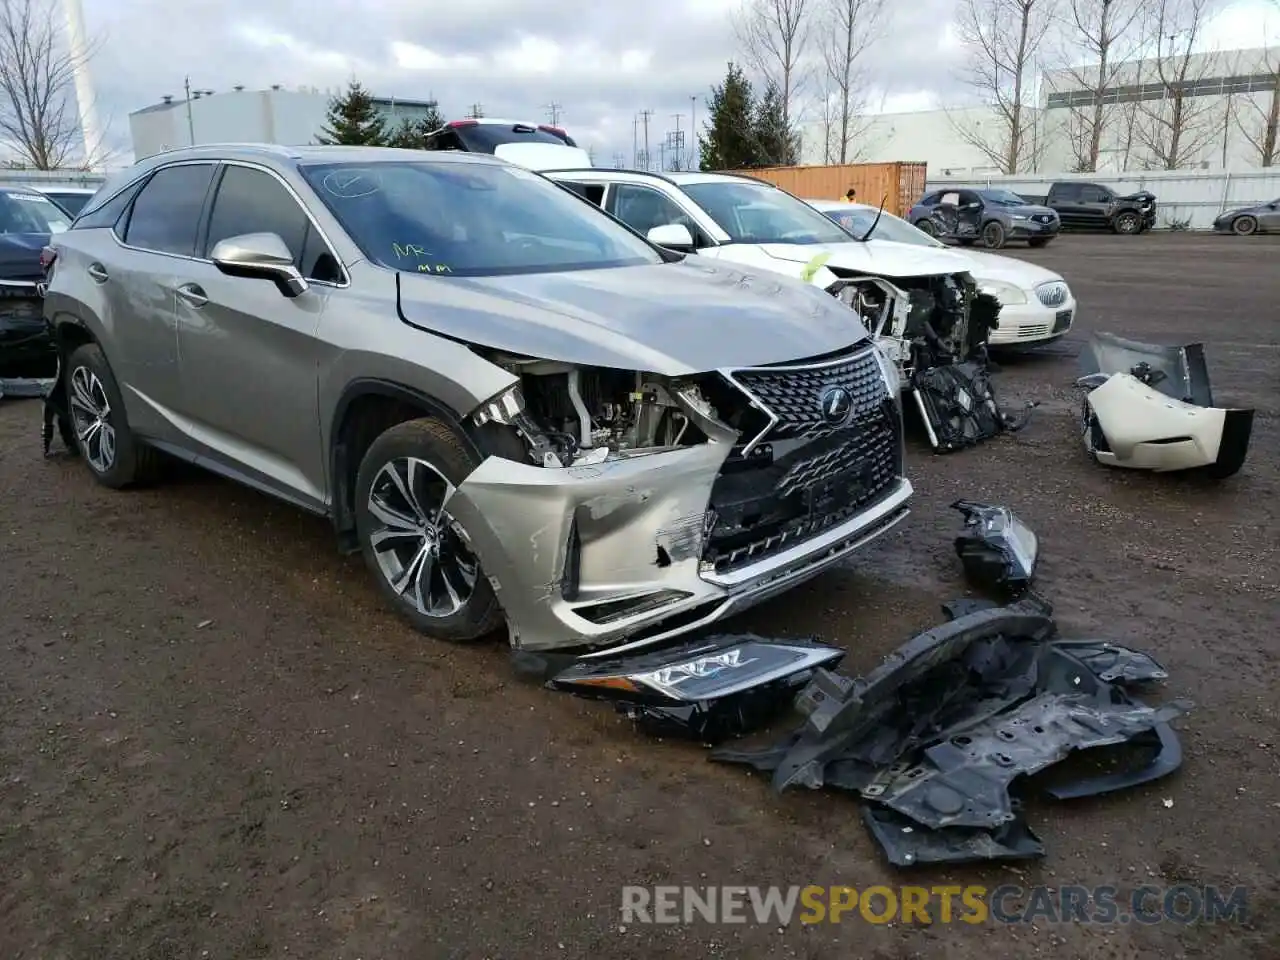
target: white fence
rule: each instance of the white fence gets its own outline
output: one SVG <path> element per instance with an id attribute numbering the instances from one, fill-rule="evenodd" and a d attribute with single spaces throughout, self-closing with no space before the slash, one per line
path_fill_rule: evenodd
<path id="1" fill-rule="evenodd" d="M 1280 167 L 1233 172 L 1175 171 L 1159 171 L 1101 172 L 1093 174 L 1024 174 L 958 178 L 928 178 L 927 189 L 932 190 L 952 186 L 1007 189 L 1017 193 L 1045 196 L 1054 182 L 1079 181 L 1103 184 L 1123 194 L 1145 189 L 1156 196 L 1158 228 L 1184 223 L 1191 229 L 1211 229 L 1213 220 L 1222 211 L 1280 199 Z"/>

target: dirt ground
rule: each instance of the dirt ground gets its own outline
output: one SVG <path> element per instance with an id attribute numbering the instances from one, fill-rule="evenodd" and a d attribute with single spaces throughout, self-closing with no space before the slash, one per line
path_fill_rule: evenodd
<path id="1" fill-rule="evenodd" d="M 886 866 L 848 797 L 818 793 L 773 795 L 764 781 L 706 761 L 700 748 L 645 739 L 606 708 L 515 682 L 501 646 L 455 649 L 423 641 L 383 609 L 358 559 L 339 559 L 326 524 L 256 493 L 193 471 L 152 490 L 120 494 L 97 487 L 77 460 L 39 457 L 37 403 L 0 403 L 0 698 L 0 955 L 8 960 L 255 958 L 807 957 L 912 958 L 1220 958 L 1271 960 L 1280 955 L 1280 754 L 1277 557 L 1280 546 L 1280 241 L 1162 234 L 1154 237 L 1064 237 L 1044 251 L 1009 250 L 1062 272 L 1082 303 L 1074 335 L 1040 355 L 1004 364 L 998 381 L 1007 402 L 1041 401 L 1026 431 L 967 452 L 934 457 L 917 441 L 910 453 L 915 513 L 894 533 L 842 569 L 744 616 L 734 625 L 757 632 L 816 637 L 848 646 L 847 671 L 869 671 L 892 647 L 940 620 L 939 602 L 965 593 L 951 543 L 959 519 L 947 505 L 958 496 L 1006 502 L 1041 535 L 1040 585 L 1068 634 L 1104 636 L 1152 651 L 1171 671 L 1166 693 L 1194 698 L 1196 711 L 1179 722 L 1187 757 L 1183 771 L 1162 783 L 1090 802 L 1033 806 L 1030 820 L 1050 850 L 1035 864 L 900 872 Z M 978 884 L 1247 885 L 1248 913 L 1243 924 L 873 925 L 622 925 L 622 884 Z M 1219 486 L 1104 470 L 1088 461 L 1078 443 L 1074 353 L 1091 328 L 1172 343 L 1204 338 L 1219 402 L 1258 408 L 1252 447 L 1243 473 Z"/>

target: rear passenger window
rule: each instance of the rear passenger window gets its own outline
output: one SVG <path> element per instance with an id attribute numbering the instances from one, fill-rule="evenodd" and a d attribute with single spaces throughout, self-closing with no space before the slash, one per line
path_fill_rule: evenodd
<path id="1" fill-rule="evenodd" d="M 336 260 L 312 227 L 309 219 L 297 200 L 276 178 L 266 172 L 238 165 L 228 165 L 216 190 L 205 247 L 206 257 L 218 242 L 236 236 L 255 233 L 272 233 L 279 236 L 293 255 L 295 264 L 305 278 L 337 282 L 341 279 Z"/>
<path id="2" fill-rule="evenodd" d="M 164 168 L 156 172 L 142 188 L 135 201 L 126 228 L 125 240 L 129 245 L 158 252 L 194 256 L 197 230 L 206 195 L 214 172 L 214 164 L 187 164 Z"/>
<path id="3" fill-rule="evenodd" d="M 74 222 L 71 229 L 115 228 L 132 199 L 138 192 L 140 184 L 135 184 L 114 197 L 98 208 L 86 214 L 79 216 Z"/>

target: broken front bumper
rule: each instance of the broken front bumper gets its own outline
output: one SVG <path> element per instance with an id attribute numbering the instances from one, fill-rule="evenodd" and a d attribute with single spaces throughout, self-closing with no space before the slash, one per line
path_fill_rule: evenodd
<path id="1" fill-rule="evenodd" d="M 1228 477 L 1239 471 L 1246 458 L 1255 411 L 1215 406 L 1202 343 L 1175 346 L 1142 343 L 1103 333 L 1093 334 L 1081 355 L 1081 385 L 1091 388 L 1085 397 L 1082 428 L 1085 447 L 1097 462 L 1105 465 L 1162 472 L 1201 469 L 1217 477 Z"/>
<path id="2" fill-rule="evenodd" d="M 912 485 L 899 475 L 859 512 L 791 545 L 775 546 L 766 556 L 719 571 L 703 557 L 712 489 L 730 449 L 728 444 L 711 442 L 674 451 L 557 469 L 490 457 L 458 487 L 449 511 L 465 529 L 506 613 L 513 646 L 531 651 L 561 648 L 603 648 L 610 654 L 643 647 L 704 626 L 745 609 L 811 578 L 904 519 Z"/>

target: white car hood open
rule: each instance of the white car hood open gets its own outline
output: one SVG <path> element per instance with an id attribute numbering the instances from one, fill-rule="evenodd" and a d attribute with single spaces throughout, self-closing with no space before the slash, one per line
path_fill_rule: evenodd
<path id="1" fill-rule="evenodd" d="M 877 276 L 896 278 L 943 275 L 964 272 L 971 272 L 973 268 L 967 257 L 950 251 L 885 241 L 865 242 L 851 241 L 846 243 L 824 244 L 760 244 L 759 249 L 770 258 L 801 264 L 808 264 L 825 255 L 824 266 L 846 269 Z"/>
<path id="2" fill-rule="evenodd" d="M 1042 283 L 1063 280 L 1060 275 L 1035 264 L 1004 256 L 982 252 L 964 251 L 960 256 L 971 262 L 970 271 L 976 279 L 999 281 L 1012 284 L 1022 289 L 1031 289 Z"/>
<path id="3" fill-rule="evenodd" d="M 566 169 L 592 167 L 588 152 L 580 148 L 544 143 L 510 143 L 498 145 L 494 151 L 495 156 L 510 163 L 537 171 L 552 169 Z"/>

